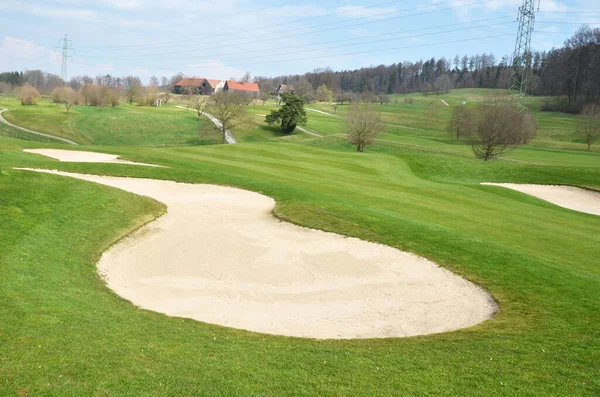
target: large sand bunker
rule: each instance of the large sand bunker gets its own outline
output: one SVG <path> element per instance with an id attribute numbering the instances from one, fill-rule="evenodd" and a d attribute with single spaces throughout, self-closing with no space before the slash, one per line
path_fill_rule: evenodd
<path id="1" fill-rule="evenodd" d="M 143 163 L 139 163 L 121 159 L 117 155 L 94 152 L 70 150 L 54 149 L 25 149 L 22 151 L 30 153 L 37 154 L 56 159 L 62 162 L 73 162 L 96 163 L 113 163 L 146 166 L 157 167 L 161 167 L 163 166 Z"/>
<path id="2" fill-rule="evenodd" d="M 497 308 L 491 296 L 479 287 L 423 258 L 386 246 L 301 227 L 276 219 L 272 214 L 274 200 L 261 194 L 229 187 L 154 180 L 86 175 L 44 170 L 35 170 L 92 181 L 156 199 L 168 205 L 167 214 L 137 231 L 105 252 L 98 266 L 109 287 L 121 296 L 141 307 L 174 316 L 186 317 L 214 324 L 271 334 L 315 338 L 360 338 L 401 337 L 437 333 L 472 326 L 492 317 Z"/>
<path id="3" fill-rule="evenodd" d="M 596 215 L 600 215 L 600 193 L 587 189 L 572 186 L 554 185 L 519 184 L 509 183 L 481 183 L 484 185 L 498 186 L 507 188 L 531 195 L 559 206 L 577 211 Z"/>

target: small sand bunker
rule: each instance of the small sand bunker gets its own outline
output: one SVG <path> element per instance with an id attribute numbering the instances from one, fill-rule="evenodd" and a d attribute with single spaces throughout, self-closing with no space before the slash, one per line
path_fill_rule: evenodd
<path id="1" fill-rule="evenodd" d="M 37 154 L 56 159 L 62 162 L 73 162 L 96 163 L 113 163 L 133 165 L 157 167 L 162 167 L 162 166 L 150 164 L 133 162 L 131 161 L 119 159 L 117 155 L 94 152 L 54 149 L 25 149 L 22 151 Z"/>
<path id="2" fill-rule="evenodd" d="M 386 246 L 301 227 L 276 219 L 272 214 L 275 200 L 260 194 L 235 188 L 201 184 L 185 184 L 168 181 L 86 175 L 44 170 L 33 170 L 83 179 L 151 197 L 168 205 L 168 213 L 129 236 L 104 253 L 98 266 L 109 287 L 122 297 L 141 307 L 174 316 L 185 317 L 224 326 L 277 335 L 319 338 L 361 338 L 402 337 L 443 332 L 475 325 L 492 317 L 498 308 L 491 296 L 479 287 L 423 258 Z"/>
<path id="3" fill-rule="evenodd" d="M 572 186 L 554 185 L 520 184 L 506 183 L 481 183 L 484 185 L 498 186 L 511 189 L 534 196 L 562 207 L 577 211 L 596 215 L 600 215 L 600 193 L 587 189 Z"/>

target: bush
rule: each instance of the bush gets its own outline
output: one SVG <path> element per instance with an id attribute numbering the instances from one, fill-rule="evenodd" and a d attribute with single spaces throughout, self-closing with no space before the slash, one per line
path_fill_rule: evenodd
<path id="1" fill-rule="evenodd" d="M 19 88 L 18 98 L 21 102 L 22 105 L 38 105 L 40 97 L 40 93 L 33 87 L 27 84 Z"/>
<path id="2" fill-rule="evenodd" d="M 51 93 L 51 98 L 53 102 L 57 104 L 64 103 L 68 101 L 72 104 L 75 100 L 76 96 L 74 90 L 70 87 L 56 87 Z"/>

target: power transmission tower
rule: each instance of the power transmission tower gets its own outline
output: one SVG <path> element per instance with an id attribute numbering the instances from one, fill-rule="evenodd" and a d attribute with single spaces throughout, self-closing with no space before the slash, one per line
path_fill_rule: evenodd
<path id="1" fill-rule="evenodd" d="M 59 46 L 55 47 L 57 51 L 62 51 L 62 57 L 61 76 L 62 80 L 66 83 L 67 79 L 67 63 L 71 55 L 71 51 L 73 51 L 72 45 L 72 41 L 68 39 L 67 33 L 64 38 L 59 41 Z"/>
<path id="2" fill-rule="evenodd" d="M 534 30 L 535 16 L 535 0 L 523 0 L 523 4 L 519 9 L 518 23 L 519 23 L 513 59 L 513 71 L 511 77 L 511 84 L 509 89 L 512 94 L 517 95 L 519 103 L 522 108 L 522 98 L 526 95 L 528 75 L 531 61 L 531 38 Z M 539 0 L 538 1 L 538 11 L 539 9 Z"/>

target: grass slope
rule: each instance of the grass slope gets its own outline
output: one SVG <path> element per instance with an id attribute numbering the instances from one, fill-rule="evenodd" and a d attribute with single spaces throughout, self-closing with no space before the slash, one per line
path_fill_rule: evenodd
<path id="1" fill-rule="evenodd" d="M 410 395 L 596 395 L 600 393 L 600 331 L 597 325 L 600 320 L 600 269 L 596 260 L 600 253 L 600 217 L 574 212 L 511 190 L 479 185 L 482 181 L 503 182 L 558 183 L 600 186 L 600 160 L 584 166 L 552 165 L 552 154 L 545 153 L 547 165 L 507 161 L 481 162 L 459 151 L 383 143 L 360 155 L 336 136 L 299 143 L 275 143 L 173 148 L 111 148 L 128 159 L 171 166 L 157 169 L 121 165 L 61 163 L 19 151 L 39 144 L 0 138 L 0 318 L 0 394 L 105 395 Z M 487 288 L 501 305 L 500 313 L 492 320 L 466 330 L 409 339 L 338 341 L 318 341 L 262 335 L 165 316 L 136 308 L 107 289 L 96 274 L 94 263 L 112 241 L 164 210 L 158 203 L 110 188 L 65 178 L 11 170 L 16 166 L 45 167 L 72 171 L 234 185 L 264 193 L 277 199 L 276 215 L 295 223 L 376 241 L 423 255 Z M 580 152 L 566 153 L 578 165 Z"/>
<path id="2" fill-rule="evenodd" d="M 205 120 L 198 121 L 194 113 L 168 106 L 158 108 L 135 106 L 123 104 L 116 108 L 106 107 L 74 106 L 68 114 L 63 106 L 52 103 L 48 100 L 43 98 L 37 106 L 21 106 L 16 100 L 5 97 L 0 97 L 0 105 L 10 109 L 3 114 L 8 121 L 20 126 L 72 140 L 81 144 L 135 146 L 151 146 L 184 145 L 206 143 L 198 138 L 198 128 Z"/>

